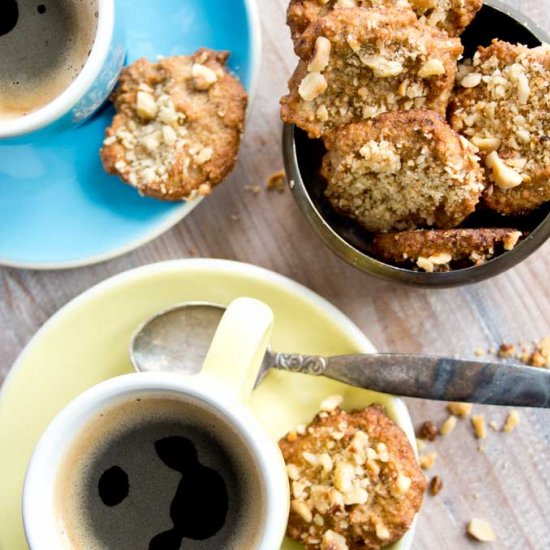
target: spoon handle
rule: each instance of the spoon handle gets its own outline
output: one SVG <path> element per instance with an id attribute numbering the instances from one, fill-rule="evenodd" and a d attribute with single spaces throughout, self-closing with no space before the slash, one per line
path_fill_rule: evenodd
<path id="1" fill-rule="evenodd" d="M 372 354 L 325 357 L 276 353 L 274 360 L 274 368 L 316 375 L 322 375 L 354 386 L 391 394 L 437 400 L 513 406 L 550 408 L 550 370 L 538 368 L 425 355 L 403 354 Z"/>

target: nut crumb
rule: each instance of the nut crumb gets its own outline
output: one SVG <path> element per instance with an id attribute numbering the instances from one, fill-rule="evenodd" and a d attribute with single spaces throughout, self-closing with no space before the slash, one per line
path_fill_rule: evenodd
<path id="1" fill-rule="evenodd" d="M 514 344 L 508 343 L 502 343 L 499 348 L 498 352 L 498 356 L 502 358 L 509 358 L 514 357 L 516 353 L 516 349 Z"/>
<path id="2" fill-rule="evenodd" d="M 434 441 L 437 435 L 438 430 L 435 424 L 431 421 L 425 421 L 421 426 L 418 432 L 418 437 L 423 440 Z"/>
<path id="3" fill-rule="evenodd" d="M 468 523 L 467 527 L 467 531 L 468 535 L 481 542 L 492 542 L 496 540 L 496 536 L 489 522 L 486 521 L 486 520 L 474 518 Z"/>
<path id="4" fill-rule="evenodd" d="M 343 400 L 343 396 L 339 395 L 333 395 L 329 396 L 322 401 L 320 405 L 320 411 L 331 412 L 338 408 L 342 404 Z"/>
<path id="5" fill-rule="evenodd" d="M 512 410 L 508 415 L 504 424 L 503 428 L 503 432 L 507 433 L 511 432 L 520 422 L 520 419 L 518 411 L 514 410 Z"/>
<path id="6" fill-rule="evenodd" d="M 499 427 L 497 422 L 493 420 L 491 420 L 488 425 L 492 430 L 497 432 L 499 431 Z"/>
<path id="7" fill-rule="evenodd" d="M 419 461 L 419 463 L 422 469 L 427 470 L 428 470 L 434 467 L 436 462 L 437 457 L 437 453 L 434 451 L 431 452 L 420 456 Z"/>
<path id="8" fill-rule="evenodd" d="M 421 451 L 425 449 L 427 445 L 424 439 L 416 438 L 416 442 L 418 451 Z"/>
<path id="9" fill-rule="evenodd" d="M 474 429 L 474 432 L 477 439 L 484 439 L 487 437 L 487 433 L 484 415 L 475 415 L 471 417 L 471 422 Z"/>
<path id="10" fill-rule="evenodd" d="M 469 403 L 456 402 L 452 402 L 447 405 L 448 412 L 455 416 L 461 417 L 465 417 L 469 416 L 473 408 L 473 404 Z"/>
<path id="11" fill-rule="evenodd" d="M 429 487 L 429 491 L 432 496 L 437 496 L 441 491 L 443 487 L 443 483 L 441 477 L 437 475 L 430 480 Z"/>
<path id="12" fill-rule="evenodd" d="M 457 417 L 452 415 L 446 419 L 440 427 L 439 430 L 439 434 L 444 436 L 447 435 L 453 431 L 456 426 L 457 422 Z"/>

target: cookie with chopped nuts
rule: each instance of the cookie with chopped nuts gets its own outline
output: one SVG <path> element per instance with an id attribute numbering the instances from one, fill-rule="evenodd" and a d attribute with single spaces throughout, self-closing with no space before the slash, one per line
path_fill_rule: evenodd
<path id="1" fill-rule="evenodd" d="M 430 111 L 402 111 L 380 115 L 373 120 L 354 123 L 334 131 L 326 140 L 328 151 L 323 160 L 321 172 L 328 183 L 325 193 L 332 206 L 340 212 L 354 219 L 371 232 L 385 232 L 435 226 L 443 228 L 451 228 L 459 224 L 474 210 L 483 189 L 483 176 L 473 147 L 451 129 L 439 115 Z"/>
<path id="2" fill-rule="evenodd" d="M 117 87 L 111 98 L 117 112 L 108 130 L 100 153 L 106 172 L 116 175 L 145 195 L 168 201 L 187 200 L 199 194 L 207 194 L 228 175 L 235 163 L 244 126 L 247 98 L 247 94 L 237 78 L 230 74 L 225 65 L 230 53 L 201 49 L 192 55 L 169 57 L 154 63 L 142 58 L 123 70 Z"/>
<path id="3" fill-rule="evenodd" d="M 300 37 L 310 24 L 334 9 L 359 8 L 380 8 L 391 7 L 403 9 L 410 9 L 411 5 L 409 0 L 290 0 L 287 11 L 287 24 L 290 29 L 292 39 L 296 44 Z"/>
<path id="4" fill-rule="evenodd" d="M 498 228 L 466 228 L 464 229 L 436 230 L 420 230 L 383 234 L 375 236 L 372 243 L 372 252 L 376 257 L 394 264 L 412 264 L 425 271 L 448 271 L 453 262 L 461 262 L 471 265 L 480 265 L 500 253 L 512 249 L 517 243 L 522 233 L 514 229 Z"/>
<path id="5" fill-rule="evenodd" d="M 378 404 L 363 409 L 347 413 L 338 407 L 320 412 L 300 435 L 292 431 L 292 437 L 281 439 L 279 443 L 286 463 L 291 486 L 291 508 L 287 531 L 288 536 L 301 543 L 308 549 L 321 550 L 377 550 L 399 539 L 409 528 L 422 503 L 426 481 L 417 463 L 411 446 L 406 436 Z"/>
<path id="6" fill-rule="evenodd" d="M 482 5 L 482 0 L 290 0 L 287 12 L 287 23 L 291 32 L 292 39 L 296 42 L 310 24 L 333 9 L 341 9 L 357 7 L 364 8 L 391 7 L 403 9 L 413 9 L 418 18 L 427 25 L 446 32 L 451 36 L 459 36 L 471 22 Z"/>
<path id="7" fill-rule="evenodd" d="M 489 185 L 483 196 L 484 201 L 488 207 L 504 215 L 522 215 L 550 200 L 550 90 L 548 85 L 550 72 L 550 46 L 546 45 L 531 49 L 521 45 L 513 45 L 496 39 L 488 48 L 480 47 L 472 59 L 461 65 L 457 80 L 457 87 L 451 106 L 451 123 L 454 129 L 466 136 L 479 149 Z"/>
<path id="8" fill-rule="evenodd" d="M 411 10 L 350 8 L 333 10 L 310 25 L 300 38 L 296 48 L 300 61 L 289 83 L 289 94 L 281 99 L 281 116 L 284 121 L 295 124 L 306 131 L 311 138 L 321 137 L 344 124 L 371 118 L 383 112 L 426 108 L 444 115 L 453 86 L 456 70 L 456 62 L 463 50 L 460 41 L 419 22 Z"/>

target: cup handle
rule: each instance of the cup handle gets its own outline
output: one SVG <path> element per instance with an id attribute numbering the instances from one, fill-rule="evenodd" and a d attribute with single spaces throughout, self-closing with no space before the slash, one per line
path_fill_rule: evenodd
<path id="1" fill-rule="evenodd" d="M 242 297 L 235 300 L 228 306 L 222 318 L 216 331 L 199 376 L 212 377 L 223 384 L 224 388 L 235 398 L 242 402 L 246 401 L 252 392 L 270 337 L 273 320 L 273 312 L 265 303 L 251 298 Z"/>

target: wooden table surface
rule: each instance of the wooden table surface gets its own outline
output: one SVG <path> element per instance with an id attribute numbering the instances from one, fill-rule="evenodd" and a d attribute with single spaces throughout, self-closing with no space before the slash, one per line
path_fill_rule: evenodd
<path id="1" fill-rule="evenodd" d="M 174 229 L 141 249 L 100 265 L 65 271 L 45 272 L 0 268 L 0 383 L 23 348 L 39 327 L 64 304 L 94 284 L 122 271 L 156 261 L 193 256 L 225 258 L 261 265 L 299 281 L 337 305 L 363 329 L 380 351 L 423 352 L 471 357 L 477 348 L 487 349 L 502 342 L 537 339 L 550 334 L 550 242 L 518 267 L 487 282 L 458 289 L 431 291 L 403 287 L 373 279 L 349 267 L 326 249 L 297 209 L 290 192 L 251 194 L 244 186 L 261 185 L 270 174 L 282 168 L 278 98 L 285 92 L 287 79 L 295 63 L 288 32 L 284 24 L 285 0 L 259 0 L 263 31 L 263 60 L 258 92 L 254 102 L 238 164 L 228 181 Z M 515 550 L 550 550 L 550 411 L 521 411 L 521 425 L 511 434 L 490 432 L 480 451 L 467 421 L 461 421 L 453 434 L 434 443 L 439 457 L 429 476 L 440 474 L 445 487 L 437 497 L 427 496 L 418 523 L 414 550 L 432 550 L 474 548 L 480 545 L 465 538 L 465 523 L 474 516 L 491 521 L 499 541 L 487 547 Z M 522 10 L 546 30 L 550 30 L 550 0 L 509 0 L 509 4 Z M 416 425 L 428 419 L 440 422 L 446 417 L 443 403 L 406 400 Z M 478 406 L 475 410 L 500 424 L 508 412 L 502 408 Z"/>

